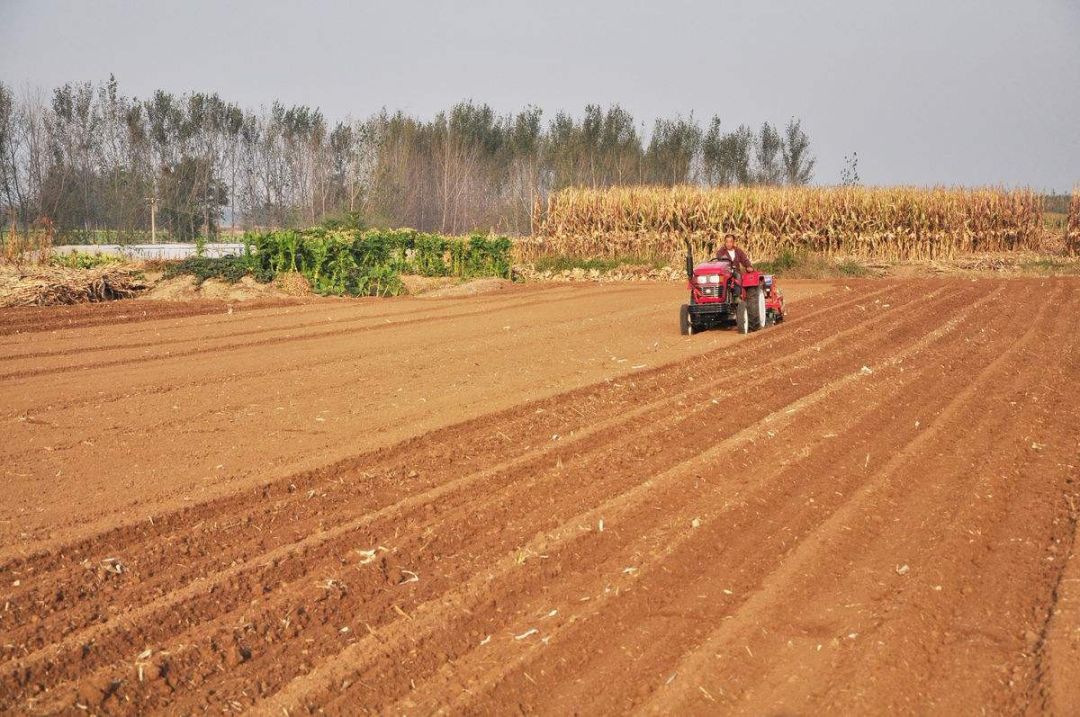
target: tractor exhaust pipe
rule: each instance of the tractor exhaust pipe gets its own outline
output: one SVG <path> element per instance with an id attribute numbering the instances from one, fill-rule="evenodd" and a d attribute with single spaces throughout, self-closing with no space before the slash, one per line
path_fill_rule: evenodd
<path id="1" fill-rule="evenodd" d="M 686 258 L 686 269 L 688 281 L 693 281 L 693 273 L 694 265 L 692 247 L 689 240 L 683 239 L 687 249 Z"/>

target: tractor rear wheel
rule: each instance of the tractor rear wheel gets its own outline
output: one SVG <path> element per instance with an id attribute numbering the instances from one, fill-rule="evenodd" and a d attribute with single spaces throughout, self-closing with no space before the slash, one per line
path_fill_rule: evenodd
<path id="1" fill-rule="evenodd" d="M 680 334 L 685 336 L 694 334 L 694 327 L 692 319 L 689 312 L 689 306 L 684 304 L 680 309 Z"/>

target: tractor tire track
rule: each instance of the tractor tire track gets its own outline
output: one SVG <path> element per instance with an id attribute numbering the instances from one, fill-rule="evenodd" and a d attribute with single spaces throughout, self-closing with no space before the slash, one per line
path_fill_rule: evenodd
<path id="1" fill-rule="evenodd" d="M 82 536 L 69 529 L 50 545 L 0 563 L 0 711 L 131 713 L 254 710 L 261 713 L 301 712 L 682 711 L 916 711 L 979 703 L 1007 713 L 1056 704 L 1050 634 L 1070 634 L 1069 617 L 1054 616 L 1073 528 L 1066 498 L 1077 449 L 1076 427 L 1052 421 L 1052 399 L 1059 385 L 1077 391 L 1076 341 L 1067 318 L 1080 307 L 1076 282 L 1061 278 L 1022 293 L 1028 282 L 957 281 L 868 283 L 806 299 L 790 322 L 737 343 L 532 400 L 308 470 L 284 472 L 232 493 Z M 961 586 L 996 586 L 1000 604 Z M 960 675 L 973 675 L 970 689 L 949 694 Z M 1044 347 L 1053 345 L 1060 364 L 1046 367 Z M 940 580 L 950 604 L 923 583 Z M 115 555 L 125 562 L 118 572 L 102 559 Z M 934 634 L 911 639 L 927 623 Z"/>
<path id="2" fill-rule="evenodd" d="M 724 492 L 722 503 L 711 503 L 690 485 L 667 489 L 667 494 L 654 499 L 666 507 L 665 513 L 684 516 L 679 528 L 667 523 L 656 526 L 655 533 L 643 533 L 638 526 L 649 519 L 648 511 L 641 511 L 626 520 L 634 525 L 633 542 L 607 564 L 596 566 L 600 581 L 590 585 L 548 585 L 548 593 L 590 596 L 585 605 L 567 605 L 572 616 L 565 625 L 553 624 L 543 630 L 548 645 L 560 642 L 562 629 L 573 632 L 572 640 L 581 644 L 601 644 L 606 640 L 602 625 L 589 622 L 603 608 L 606 616 L 621 624 L 623 608 L 608 608 L 608 603 L 622 595 L 619 589 L 610 590 L 612 584 L 630 591 L 660 567 L 677 561 L 679 553 L 696 552 L 711 541 L 721 544 L 744 543 L 726 529 L 721 537 L 711 536 L 712 528 L 691 526 L 693 518 L 710 527 L 722 518 L 740 525 L 763 519 L 759 512 L 752 519 L 739 515 L 769 504 L 768 495 L 776 489 L 776 484 L 793 485 L 790 475 L 808 470 L 830 472 L 842 454 L 824 456 L 833 463 L 822 463 L 814 451 L 830 443 L 811 431 L 803 431 L 793 445 L 784 445 L 785 453 L 795 454 L 795 460 L 770 467 L 764 454 L 753 455 L 756 467 L 739 466 L 754 477 L 741 483 L 734 495 Z M 950 323 L 894 355 L 881 365 L 874 364 L 872 375 L 853 374 L 804 399 L 766 423 L 772 433 L 783 437 L 792 421 L 810 418 L 814 406 L 839 400 L 843 393 L 870 394 L 873 399 L 862 401 L 859 411 L 844 414 L 842 423 L 834 419 L 817 421 L 833 431 L 856 430 L 884 405 L 889 405 L 903 388 L 894 381 L 898 367 L 929 351 L 936 355 L 946 355 L 956 347 L 942 341 L 959 323 L 957 316 Z M 499 646 L 471 652 L 464 661 L 468 665 L 491 665 L 483 678 L 475 678 L 468 667 L 455 669 L 451 676 L 458 686 L 460 702 L 450 703 L 451 710 L 463 709 L 474 694 L 459 688 L 474 681 L 489 685 L 505 682 L 511 669 L 515 676 L 513 686 L 504 688 L 522 698 L 534 689 L 521 674 L 574 673 L 574 667 L 544 662 L 529 668 L 527 661 L 540 658 L 545 648 L 539 645 L 522 648 L 504 639 Z M 421 713 L 434 707 L 431 703 L 408 698 L 390 711 L 407 711 L 405 707 L 416 707 Z M 681 584 L 692 581 L 694 576 L 673 574 L 665 568 L 664 575 L 657 576 L 666 583 Z M 540 606 L 522 607 L 515 617 L 519 620 L 540 610 Z M 623 597 L 625 610 L 634 610 L 634 599 Z M 751 553 L 762 550 L 751 543 L 744 546 L 744 550 Z M 729 573 L 724 584 L 730 587 L 738 584 Z M 618 568 L 626 564 L 634 566 L 630 574 Z M 700 546 L 692 551 L 685 547 L 689 541 Z M 689 504 L 681 504 L 680 496 L 688 496 Z M 868 382 L 880 387 L 873 389 L 867 387 Z M 618 521 L 612 521 L 614 529 L 618 530 Z M 551 622 L 566 622 L 563 617 Z M 515 627 L 510 633 L 524 631 Z M 770 434 L 768 443 L 777 437 Z M 573 696 L 567 702 L 575 705 Z M 610 704 L 602 709 L 615 709 Z"/>
<path id="3" fill-rule="evenodd" d="M 43 440 L 50 442 L 49 450 L 56 454 L 73 449 L 82 450 L 84 445 L 91 445 L 89 441 L 99 442 L 109 440 L 125 443 L 130 440 L 145 440 L 143 432 L 149 432 L 144 423 L 137 428 L 130 428 L 123 424 L 107 427 L 103 432 L 99 427 L 96 434 L 77 434 L 61 443 L 57 443 L 47 432 L 37 431 L 43 435 Z M 221 410 L 205 411 L 192 411 L 187 409 L 188 401 L 183 401 L 181 406 L 172 405 L 170 409 L 171 400 L 163 399 L 162 403 L 156 403 L 151 406 L 157 413 L 178 414 L 176 418 L 172 418 L 161 421 L 155 421 L 150 425 L 159 425 L 165 428 L 172 426 L 180 426 L 185 422 L 192 422 L 207 418 L 220 421 Z M 146 392 L 129 390 L 113 396 L 99 396 L 89 399 L 82 399 L 81 404 L 97 400 L 96 410 L 107 409 L 110 402 L 120 402 L 127 404 Z M 19 421 L 36 424 L 48 421 L 55 416 L 51 413 L 61 409 L 55 404 L 50 406 L 50 413 L 19 416 Z M 28 460 L 37 452 L 40 448 L 30 449 L 9 453 L 8 459 L 14 463 L 15 459 L 21 456 Z M 73 424 L 76 418 L 72 417 L 49 430 L 57 435 L 65 435 L 69 430 L 59 427 Z M 797 315 L 793 322 L 797 324 L 804 319 L 810 319 L 816 312 L 811 312 L 805 315 Z M 215 384 L 224 385 L 231 379 L 226 376 L 215 380 Z M 275 469 L 275 473 L 288 477 L 287 464 L 281 467 L 287 470 Z M 850 306 L 854 300 L 840 303 L 835 310 L 841 310 L 844 305 Z M 198 387 L 215 390 L 211 384 L 203 384 Z M 170 391 L 179 389 L 161 387 L 160 391 Z M 328 382 L 320 377 L 318 381 L 320 386 Z M 874 290 L 870 296 L 880 294 L 882 290 Z M 765 340 L 771 344 L 772 338 L 766 337 Z M 736 352 L 733 357 L 741 355 L 736 347 Z M 802 329 L 797 329 L 796 333 L 801 334 Z M 788 342 L 793 339 L 789 335 Z M 80 415 L 78 421 L 83 422 Z M 270 405 L 264 410 L 269 411 Z M 794 340 L 800 340 L 797 335 Z M 253 385 L 253 392 L 257 390 Z M 158 511 L 151 511 L 151 515 Z M 267 374 L 273 373 L 268 370 Z"/>
<path id="4" fill-rule="evenodd" d="M 261 338 L 149 355 L 100 361 L 86 364 L 62 363 L 56 366 L 26 369 L 0 373 L 0 380 L 9 380 L 50 375 L 80 369 L 105 369 L 136 364 L 144 365 L 156 362 L 187 358 L 213 352 L 235 351 L 244 349 L 259 348 L 317 340 L 425 324 L 450 319 L 473 318 L 502 312 L 508 309 L 516 309 L 574 301 L 576 297 L 546 298 L 529 301 L 514 302 L 509 305 L 480 309 L 467 310 L 448 315 L 436 313 L 393 321 L 385 320 L 381 323 L 371 322 L 367 318 L 334 322 L 339 324 L 343 323 L 364 322 L 357 326 L 336 326 L 331 329 L 304 332 L 299 335 L 269 336 Z M 609 295 L 623 293 L 631 289 L 613 289 Z M 72 351 L 60 356 L 66 357 L 78 352 Z M 310 330 L 310 324 L 302 327 Z"/>
<path id="5" fill-rule="evenodd" d="M 271 559 L 271 558 L 276 556 L 263 556 L 258 559 L 258 562 L 265 562 L 265 560 Z M 705 389 L 706 393 L 711 391 L 713 389 L 705 387 L 707 388 Z M 320 518 L 324 520 L 324 516 Z M 319 546 L 324 547 L 324 544 Z M 828 340 L 832 340 L 832 338 L 830 339 L 826 339 Z M 251 561 L 254 562 L 254 560 Z"/>

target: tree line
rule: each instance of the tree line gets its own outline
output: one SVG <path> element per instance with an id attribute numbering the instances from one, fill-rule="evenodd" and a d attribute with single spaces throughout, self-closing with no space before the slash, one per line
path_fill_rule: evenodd
<path id="1" fill-rule="evenodd" d="M 179 240 L 217 234 L 223 228 L 281 228 L 311 225 L 325 221 L 413 228 L 457 234 L 477 229 L 529 234 L 532 207 L 552 191 L 571 186 L 603 187 L 634 184 L 754 185 L 805 184 L 812 179 L 815 160 L 800 121 L 725 129 L 717 116 L 703 126 L 691 116 L 657 119 L 649 132 L 619 105 L 588 105 L 580 116 L 561 111 L 547 120 L 537 106 L 502 115 L 487 105 L 464 101 L 428 120 L 384 110 L 364 119 L 332 122 L 317 108 L 276 103 L 255 112 L 208 93 L 175 94 L 160 90 L 144 100 L 123 96 L 114 77 L 103 83 L 68 83 L 50 93 L 28 90 L 18 94 L 0 81 L 0 197 L 7 220 L 22 230 L 47 222 L 59 235 L 91 235 L 105 229 L 122 238 L 141 235 L 150 228 L 152 204 L 157 225 Z"/>

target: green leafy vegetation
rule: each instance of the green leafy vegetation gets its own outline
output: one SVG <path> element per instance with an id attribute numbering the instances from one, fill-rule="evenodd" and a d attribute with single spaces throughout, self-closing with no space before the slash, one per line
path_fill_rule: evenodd
<path id="1" fill-rule="evenodd" d="M 210 277 L 233 283 L 249 273 L 263 283 L 282 273 L 298 272 L 305 276 L 314 291 L 322 295 L 391 296 L 406 293 L 400 274 L 417 274 L 430 277 L 453 276 L 462 278 L 485 277 L 511 278 L 510 240 L 506 237 L 475 234 L 464 238 L 428 234 L 409 229 L 387 230 L 345 230 L 320 227 L 303 231 L 292 230 L 245 234 L 243 256 L 216 258 L 196 256 L 167 267 L 166 276 L 193 275 L 200 284 Z"/>
<path id="2" fill-rule="evenodd" d="M 195 256 L 170 264 L 165 268 L 164 277 L 169 278 L 184 275 L 194 276 L 198 286 L 208 279 L 217 279 L 230 283 L 235 283 L 250 273 L 254 274 L 252 265 L 246 257 L 238 257 L 232 256 L 213 258 L 201 256 Z M 266 282 L 272 279 L 272 275 L 268 276 L 255 274 L 257 279 Z"/>
<path id="3" fill-rule="evenodd" d="M 124 258 L 111 255 L 82 252 L 73 252 L 65 254 L 54 254 L 49 259 L 49 263 L 54 266 L 72 269 L 90 269 L 121 264 L 125 262 Z"/>

